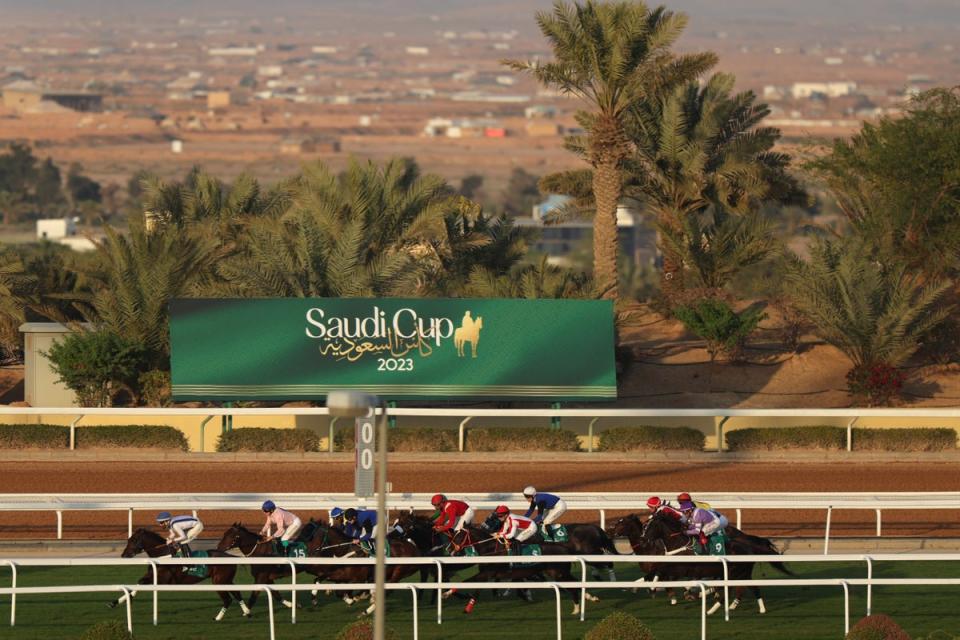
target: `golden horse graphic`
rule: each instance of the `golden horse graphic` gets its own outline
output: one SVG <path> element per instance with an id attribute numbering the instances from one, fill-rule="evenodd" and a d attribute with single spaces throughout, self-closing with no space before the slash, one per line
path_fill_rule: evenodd
<path id="1" fill-rule="evenodd" d="M 460 357 L 465 357 L 465 343 L 469 342 L 471 347 L 472 357 L 477 358 L 477 345 L 479 341 L 479 333 L 483 326 L 483 322 L 482 317 L 472 318 L 469 309 L 465 314 L 462 321 L 461 326 L 454 331 L 454 341 L 457 352 Z"/>

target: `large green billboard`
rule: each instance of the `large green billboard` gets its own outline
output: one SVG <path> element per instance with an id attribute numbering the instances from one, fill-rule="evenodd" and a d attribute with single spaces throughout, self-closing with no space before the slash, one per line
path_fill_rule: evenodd
<path id="1" fill-rule="evenodd" d="M 172 387 L 175 400 L 321 400 L 333 389 L 357 389 L 389 399 L 484 399 L 615 400 L 613 307 L 611 301 L 479 299 L 315 299 L 181 299 L 171 302 Z"/>

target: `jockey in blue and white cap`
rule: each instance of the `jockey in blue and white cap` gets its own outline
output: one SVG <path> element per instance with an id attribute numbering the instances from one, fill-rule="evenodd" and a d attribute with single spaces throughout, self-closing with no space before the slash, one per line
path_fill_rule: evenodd
<path id="1" fill-rule="evenodd" d="M 196 539 L 203 530 L 203 524 L 199 519 L 191 515 L 172 516 L 169 512 L 164 511 L 158 514 L 156 519 L 161 528 L 168 531 L 166 541 L 173 548 L 181 547 L 184 551 L 184 555 L 189 556 L 190 552 L 189 543 Z"/>

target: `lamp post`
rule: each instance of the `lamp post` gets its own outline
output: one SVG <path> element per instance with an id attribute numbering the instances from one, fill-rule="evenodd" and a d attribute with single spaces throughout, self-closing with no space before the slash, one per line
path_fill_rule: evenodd
<path id="1" fill-rule="evenodd" d="M 378 396 L 355 391 L 330 391 L 327 397 L 327 406 L 332 416 L 355 418 L 367 416 L 379 409 L 377 444 L 379 448 L 377 454 L 377 473 L 376 484 L 377 506 L 377 518 L 375 582 L 374 640 L 384 640 L 385 628 L 385 587 L 386 569 L 385 560 L 387 520 L 386 489 L 388 436 L 386 414 L 386 405 Z"/>

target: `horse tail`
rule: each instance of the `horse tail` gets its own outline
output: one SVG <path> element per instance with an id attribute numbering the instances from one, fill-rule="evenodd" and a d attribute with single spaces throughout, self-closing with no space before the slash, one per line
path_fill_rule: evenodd
<path id="1" fill-rule="evenodd" d="M 755 547 L 754 551 L 759 555 L 782 555 L 782 553 L 776 545 L 771 540 L 762 537 L 744 534 L 744 538 Z M 788 576 L 794 577 L 797 575 L 783 564 L 783 562 L 768 562 L 772 567 L 778 571 Z"/>

